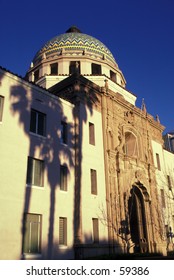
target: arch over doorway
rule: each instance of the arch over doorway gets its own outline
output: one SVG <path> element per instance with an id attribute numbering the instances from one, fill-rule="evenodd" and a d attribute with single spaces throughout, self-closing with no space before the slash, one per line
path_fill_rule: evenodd
<path id="1" fill-rule="evenodd" d="M 128 202 L 129 212 L 129 220 L 131 239 L 134 244 L 135 244 L 134 248 L 134 252 L 142 252 L 140 253 L 148 252 L 148 240 L 147 227 L 146 216 L 145 203 L 144 196 L 139 187 L 135 186 L 133 186 L 131 191 L 131 195 Z"/>

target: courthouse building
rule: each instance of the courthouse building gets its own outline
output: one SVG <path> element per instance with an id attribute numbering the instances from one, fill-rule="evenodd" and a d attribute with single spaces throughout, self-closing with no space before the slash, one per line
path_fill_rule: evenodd
<path id="1" fill-rule="evenodd" d="M 1 67 L 0 72 L 0 207 L 1 214 L 0 221 L 0 259 L 82 259 L 103 254 L 133 252 L 159 252 L 164 254 L 173 249 L 172 236 L 174 228 L 174 207 L 172 175 L 174 168 L 174 154 L 164 148 L 162 135 L 164 127 L 160 122 L 158 117 L 154 119 L 147 111 L 144 104 L 141 108 L 136 107 L 136 96 L 126 89 L 126 80 L 110 50 L 101 42 L 94 37 L 84 34 L 77 27 L 72 27 L 65 33 L 57 36 L 50 40 L 37 52 L 25 77 L 20 77 Z"/>

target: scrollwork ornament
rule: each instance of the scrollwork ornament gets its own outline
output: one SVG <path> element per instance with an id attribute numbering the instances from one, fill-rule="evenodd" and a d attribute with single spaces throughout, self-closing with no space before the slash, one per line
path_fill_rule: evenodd
<path id="1" fill-rule="evenodd" d="M 126 121 L 131 124 L 134 124 L 134 115 L 133 111 L 128 111 L 124 113 L 124 117 L 125 121 Z"/>

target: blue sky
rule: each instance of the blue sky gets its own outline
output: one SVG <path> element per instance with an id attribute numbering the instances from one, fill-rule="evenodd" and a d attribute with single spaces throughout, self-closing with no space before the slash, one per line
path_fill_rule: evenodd
<path id="1" fill-rule="evenodd" d="M 65 32 L 71 25 L 76 25 L 82 32 L 97 38 L 105 44 L 113 54 L 127 81 L 127 89 L 137 96 L 137 106 L 141 107 L 142 99 L 144 98 L 148 113 L 155 117 L 158 113 L 161 123 L 166 127 L 166 131 L 174 130 L 174 91 L 173 87 L 174 73 L 174 0 L 112 0 L 105 2 L 98 0 L 78 1 L 65 1 L 51 0 L 47 1 L 35 0 L 26 1 L 18 0 L 14 1 L 10 0 L 0 0 L 0 17 L 1 21 L 0 44 L 0 65 L 17 74 L 24 76 L 35 54 L 45 42 L 55 36 Z"/>

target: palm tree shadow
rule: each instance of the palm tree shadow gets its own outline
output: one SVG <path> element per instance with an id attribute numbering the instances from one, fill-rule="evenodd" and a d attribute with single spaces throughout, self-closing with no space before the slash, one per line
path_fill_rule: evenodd
<path id="1" fill-rule="evenodd" d="M 68 169 L 69 173 L 74 164 L 72 150 L 68 146 L 72 147 L 73 143 L 73 124 L 68 122 L 67 133 L 69 136 L 69 141 L 66 147 L 60 144 L 60 124 L 61 120 L 68 121 L 63 112 L 63 107 L 60 99 L 56 97 L 52 98 L 49 98 L 35 89 L 33 89 L 29 92 L 25 86 L 16 85 L 11 87 L 10 97 L 11 107 L 10 109 L 12 114 L 18 116 L 18 121 L 19 125 L 23 130 L 29 141 L 29 147 L 26 151 L 27 155 L 34 158 L 37 155 L 44 163 L 44 169 L 50 190 L 50 201 L 48 239 L 46 258 L 51 260 L 53 256 L 54 239 L 53 236 L 55 220 L 55 204 L 59 202 L 56 199 L 56 190 L 59 186 L 60 182 L 57 169 L 58 170 L 61 163 L 59 154 L 63 153 L 69 160 Z M 38 135 L 33 135 L 30 131 L 30 122 L 31 108 L 37 109 L 46 114 L 47 119 L 46 132 L 46 136 L 42 137 Z M 24 203 L 23 208 L 21 231 L 22 239 L 21 249 L 22 257 L 24 259 L 23 251 L 24 253 L 24 237 L 26 230 L 25 222 L 24 218 L 25 214 L 30 212 L 31 200 L 33 190 L 32 186 L 25 187 Z M 27 158 L 26 163 L 27 165 Z"/>
<path id="2" fill-rule="evenodd" d="M 74 73 L 71 77 L 64 80 L 58 84 L 49 89 L 52 92 L 60 97 L 62 97 L 74 104 L 73 114 L 75 129 L 74 143 L 75 145 L 75 175 L 74 198 L 74 249 L 75 259 L 83 259 L 83 253 L 81 249 L 81 244 L 83 243 L 82 230 L 82 215 L 81 211 L 82 207 L 81 203 L 82 201 L 82 174 L 83 146 L 83 137 L 84 135 L 83 130 L 88 121 L 89 116 L 93 115 L 94 108 L 99 101 L 99 96 L 100 88 L 77 73 Z"/>
<path id="3" fill-rule="evenodd" d="M 74 204 L 73 224 L 74 226 L 74 239 L 75 259 L 81 258 L 80 254 L 80 244 L 82 244 L 82 228 L 81 205 L 82 187 L 81 183 L 82 171 L 82 161 L 83 157 L 82 153 L 83 145 L 83 127 L 88 121 L 88 115 L 93 115 L 93 109 L 98 100 L 97 94 L 99 91 L 99 87 L 95 89 L 93 84 L 79 75 L 75 74 L 49 89 L 50 97 L 48 91 L 43 94 L 43 90 L 34 86 L 28 87 L 24 85 L 16 85 L 11 87 L 10 97 L 11 111 L 12 115 L 17 116 L 19 126 L 24 132 L 24 133 L 30 145 L 25 149 L 29 157 L 37 157 L 44 162 L 44 173 L 50 187 L 49 210 L 49 224 L 47 244 L 44 249 L 44 258 L 49 259 L 56 258 L 54 239 L 55 215 L 55 208 L 58 203 L 57 199 L 56 192 L 60 184 L 60 177 L 57 171 L 61 164 L 61 153 L 68 159 L 68 172 L 70 175 L 72 167 L 75 169 Z M 33 109 L 40 111 L 46 115 L 46 133 L 45 137 L 36 135 L 30 132 L 31 109 Z M 21 255 L 23 259 L 25 258 L 24 251 L 24 238 L 26 230 L 25 219 L 24 220 L 25 213 L 30 213 L 31 207 L 31 202 L 33 190 L 32 186 L 23 186 L 25 187 L 21 229 L 22 242 L 21 247 Z M 68 145 L 62 145 L 60 142 L 60 125 L 62 120 L 68 123 L 67 129 L 68 139 Z M 73 120 L 69 121 L 64 113 L 64 109 L 60 97 L 66 99 L 74 106 L 72 112 Z M 72 90 L 67 93 L 66 90 L 67 85 L 71 85 Z M 27 166 L 27 157 L 26 164 Z M 27 178 L 27 169 L 26 176 Z"/>

